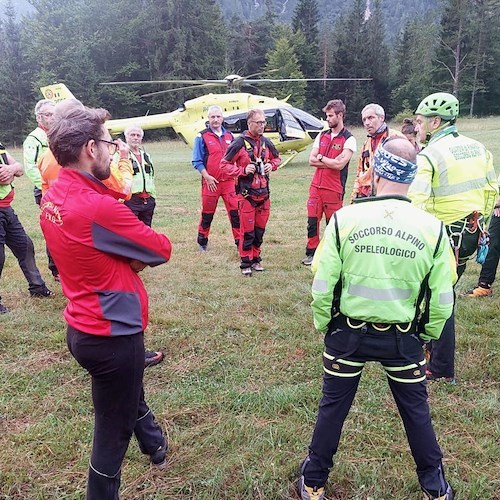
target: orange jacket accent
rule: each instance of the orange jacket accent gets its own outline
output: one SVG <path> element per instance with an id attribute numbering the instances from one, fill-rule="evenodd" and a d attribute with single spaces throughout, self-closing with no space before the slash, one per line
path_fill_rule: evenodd
<path id="1" fill-rule="evenodd" d="M 125 201 L 131 199 L 131 192 L 133 171 L 131 163 L 129 159 L 124 159 L 120 158 L 117 164 L 111 163 L 111 176 L 103 182 L 108 188 L 118 194 L 120 199 Z M 42 180 L 42 196 L 44 196 L 51 185 L 56 182 L 61 169 L 50 148 L 44 156 L 39 160 L 38 165 Z"/>

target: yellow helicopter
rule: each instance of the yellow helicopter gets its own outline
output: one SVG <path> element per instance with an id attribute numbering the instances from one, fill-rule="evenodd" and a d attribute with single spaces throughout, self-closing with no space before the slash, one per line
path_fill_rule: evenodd
<path id="1" fill-rule="evenodd" d="M 129 126 L 137 125 L 145 130 L 171 127 L 183 142 L 192 148 L 196 134 L 205 128 L 208 117 L 207 113 L 210 106 L 219 105 L 223 111 L 225 128 L 236 135 L 247 129 L 246 118 L 248 110 L 258 108 L 264 111 L 266 118 L 265 134 L 276 146 L 279 152 L 287 156 L 282 166 L 290 161 L 300 152 L 313 142 L 318 133 L 326 127 L 326 123 L 306 112 L 289 104 L 286 99 L 282 100 L 275 98 L 239 92 L 242 85 L 253 85 L 257 83 L 267 83 L 295 81 L 360 80 L 371 80 L 367 79 L 332 78 L 328 79 L 253 79 L 236 75 L 229 75 L 221 80 L 170 80 L 152 81 L 110 82 L 103 85 L 156 84 L 163 83 L 189 84 L 189 86 L 144 94 L 143 97 L 190 88 L 203 88 L 217 86 L 228 86 L 229 94 L 208 94 L 186 101 L 177 109 L 171 112 L 121 119 L 112 119 L 105 123 L 112 135 L 122 132 Z M 55 84 L 40 88 L 44 97 L 56 101 L 74 97 L 64 84 Z"/>

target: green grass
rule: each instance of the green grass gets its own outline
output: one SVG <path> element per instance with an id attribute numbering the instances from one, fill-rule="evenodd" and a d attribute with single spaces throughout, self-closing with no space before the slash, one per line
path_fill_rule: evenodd
<path id="1" fill-rule="evenodd" d="M 199 174 L 190 166 L 190 151 L 177 141 L 148 144 L 157 171 L 158 197 L 154 226 L 168 235 L 173 243 L 172 260 L 166 265 L 141 273 L 150 293 L 150 324 L 146 335 L 148 347 L 165 349 L 166 362 L 146 372 L 145 383 L 148 401 L 168 433 L 171 445 L 170 466 L 164 474 L 153 471 L 132 440 L 124 464 L 121 490 L 123 499 L 277 499 L 294 498 L 293 485 L 311 437 L 321 390 L 322 338 L 313 329 L 309 304 L 312 275 L 301 263 L 306 240 L 306 198 L 312 170 L 307 163 L 308 152 L 304 152 L 292 164 L 272 175 L 272 212 L 263 246 L 263 262 L 267 271 L 250 279 L 241 278 L 226 214 L 220 207 L 215 217 L 208 253 L 199 254 L 196 241 L 199 206 Z M 36 246 L 39 268 L 57 294 L 53 300 L 31 300 L 15 258 L 9 253 L 0 285 L 3 302 L 12 312 L 0 318 L 0 499 L 83 499 L 93 423 L 89 378 L 67 352 L 62 310 L 66 301 L 49 276 L 37 212 L 27 178 L 17 180 L 15 208 Z M 499 499 L 500 456 L 499 441 L 498 347 L 500 292 L 492 298 L 476 300 L 457 298 L 457 386 L 431 384 L 429 390 L 433 419 L 444 454 L 448 477 L 457 491 L 457 499 Z M 330 499 L 419 499 L 419 489 L 403 429 L 382 372 L 376 364 L 365 368 L 357 397 L 345 426 L 340 450 L 326 490 Z M 461 131 L 484 142 L 498 159 L 500 118 L 461 121 Z M 475 284 L 480 267 L 473 261 L 458 286 L 459 293 Z M 362 129 L 354 129 L 360 145 L 364 135 Z M 350 186 L 355 166 L 351 164 Z"/>

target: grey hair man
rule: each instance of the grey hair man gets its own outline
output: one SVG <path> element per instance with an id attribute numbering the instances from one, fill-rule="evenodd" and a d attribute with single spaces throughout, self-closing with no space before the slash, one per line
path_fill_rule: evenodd
<path id="1" fill-rule="evenodd" d="M 37 165 L 48 149 L 47 131 L 48 131 L 53 122 L 55 103 L 50 100 L 44 99 L 37 102 L 35 109 L 35 115 L 37 123 L 37 127 L 27 136 L 23 144 L 23 153 L 24 169 L 26 176 L 30 179 L 34 186 L 34 199 L 39 206 L 42 195 L 41 188 L 42 183 L 40 173 Z"/>
<path id="2" fill-rule="evenodd" d="M 145 151 L 142 142 L 144 135 L 143 129 L 137 125 L 132 125 L 124 131 L 125 140 L 130 150 L 128 155 L 133 167 L 132 190 L 132 196 L 125 203 L 140 220 L 151 227 L 156 203 L 155 172 L 150 155 Z"/>
<path id="3" fill-rule="evenodd" d="M 198 227 L 197 243 L 201 252 L 207 251 L 208 239 L 214 215 L 220 198 L 223 199 L 229 219 L 235 244 L 238 245 L 240 224 L 239 220 L 237 196 L 235 192 L 235 184 L 232 178 L 223 172 L 220 167 L 220 163 L 225 154 L 228 147 L 234 139 L 232 133 L 226 130 L 223 125 L 223 115 L 221 106 L 213 105 L 208 108 L 208 122 L 206 128 L 199 133 L 195 138 L 192 157 L 192 165 L 202 176 L 201 193 L 201 216 Z"/>
<path id="4" fill-rule="evenodd" d="M 375 152 L 382 141 L 388 137 L 401 135 L 398 131 L 389 129 L 385 121 L 385 110 L 381 105 L 374 103 L 370 103 L 364 107 L 361 113 L 362 122 L 368 137 L 362 147 L 359 158 L 354 186 L 351 198 L 353 199 L 373 196 L 375 192 L 374 185 L 373 164 Z"/>

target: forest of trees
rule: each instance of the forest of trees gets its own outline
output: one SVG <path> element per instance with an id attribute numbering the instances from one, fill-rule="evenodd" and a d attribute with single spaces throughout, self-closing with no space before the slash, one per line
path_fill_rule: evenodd
<path id="1" fill-rule="evenodd" d="M 320 117 L 325 100 L 339 97 L 347 103 L 349 123 L 359 123 L 359 111 L 367 102 L 377 102 L 384 106 L 390 117 L 402 112 L 411 113 L 423 96 L 435 91 L 450 91 L 459 97 L 462 115 L 500 114 L 500 59 L 499 0 L 442 0 L 439 9 L 427 9 L 429 0 L 421 0 L 413 17 L 394 8 L 388 10 L 385 0 L 370 0 L 367 16 L 367 0 L 355 0 L 339 3 L 335 18 L 323 13 L 332 0 L 295 0 L 289 22 L 284 22 L 277 9 L 287 3 L 280 0 L 241 1 L 240 5 L 253 4 L 253 15 L 223 12 L 226 0 L 74 0 L 27 0 L 33 9 L 28 15 L 17 16 L 12 0 L 5 0 L 6 4 L 0 24 L 0 56 L 4 66 L 0 76 L 0 139 L 8 145 L 18 145 L 34 125 L 33 107 L 41 97 L 39 86 L 62 81 L 87 105 L 107 107 L 116 118 L 173 110 L 184 100 L 200 95 L 200 90 L 185 90 L 148 98 L 137 97 L 141 93 L 168 88 L 160 85 L 136 86 L 103 86 L 99 84 L 108 81 L 221 78 L 231 73 L 249 75 L 261 72 L 263 77 L 281 78 L 370 77 L 370 82 L 323 82 L 275 84 L 248 91 L 281 97 L 293 94 L 289 101 Z M 394 15 L 399 16 L 401 29 L 395 30 Z"/>

